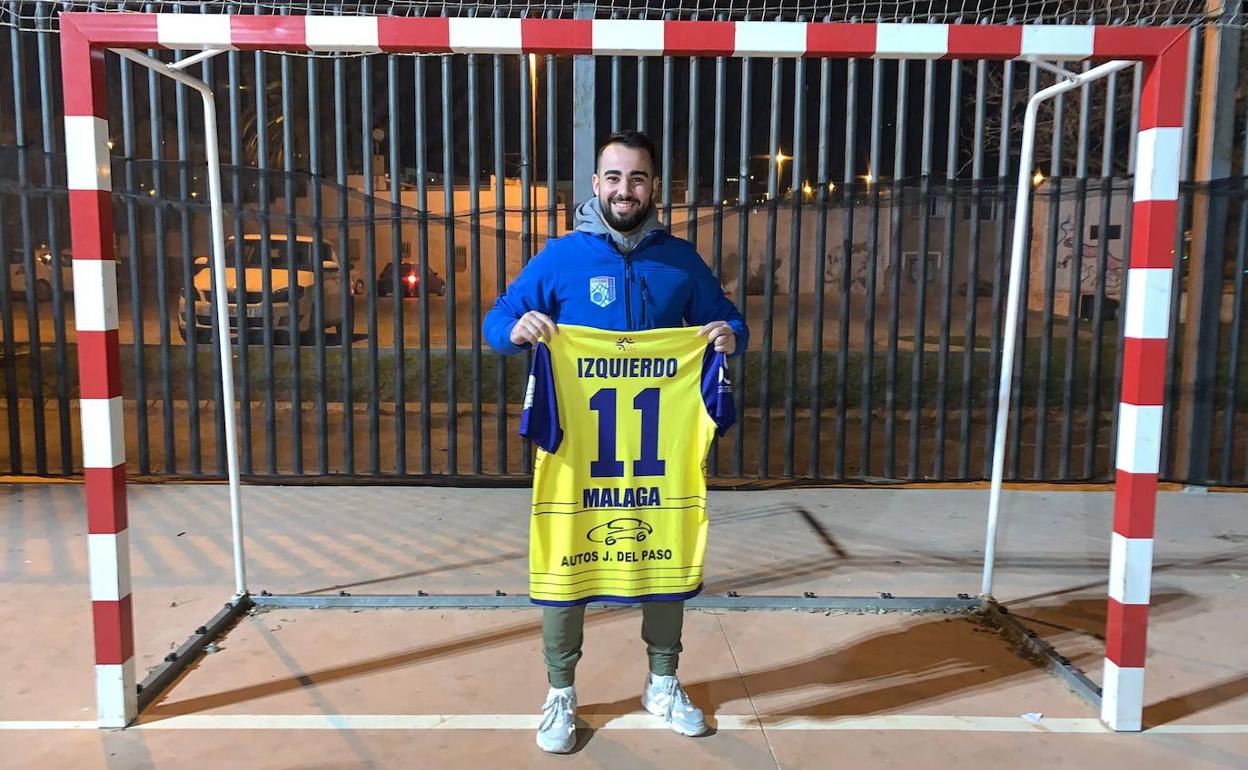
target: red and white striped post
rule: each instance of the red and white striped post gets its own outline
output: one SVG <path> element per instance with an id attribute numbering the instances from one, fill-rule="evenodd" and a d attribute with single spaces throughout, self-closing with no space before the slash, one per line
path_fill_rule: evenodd
<path id="1" fill-rule="evenodd" d="M 1138 132 L 1133 203 L 1133 244 L 1129 260 L 1125 302 L 1123 380 L 1118 423 L 1114 517 L 1111 550 L 1101 719 L 1114 730 L 1141 730 L 1142 722 L 1144 674 L 1161 435 L 1163 427 L 1165 361 L 1172 286 L 1186 79 L 1188 36 L 1185 32 L 1145 65 Z"/>
<path id="2" fill-rule="evenodd" d="M 104 81 L 104 51 L 89 45 L 88 40 L 71 24 L 61 24 L 62 67 L 65 74 L 65 120 L 67 168 L 73 250 L 74 301 L 80 376 L 80 407 L 87 514 L 90 587 L 93 617 L 98 721 L 102 727 L 122 727 L 137 715 L 137 698 L 125 480 L 125 444 L 118 333 L 118 318 L 111 194 L 110 157 Z"/>

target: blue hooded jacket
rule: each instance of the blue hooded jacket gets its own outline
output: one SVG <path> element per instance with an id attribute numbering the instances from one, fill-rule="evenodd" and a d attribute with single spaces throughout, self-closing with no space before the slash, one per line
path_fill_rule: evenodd
<path id="1" fill-rule="evenodd" d="M 742 354 L 748 345 L 749 331 L 744 318 L 724 293 L 716 277 L 689 242 L 656 228 L 646 232 L 628 254 L 621 252 L 598 215 L 595 198 L 577 212 L 583 221 L 591 212 L 598 222 L 552 241 L 528 263 L 485 316 L 482 330 L 489 345 L 500 354 L 513 356 L 526 348 L 510 343 L 510 330 L 523 314 L 534 309 L 549 316 L 556 322 L 620 331 L 703 325 L 712 321 L 726 321 L 735 331 L 737 342 L 734 357 Z"/>

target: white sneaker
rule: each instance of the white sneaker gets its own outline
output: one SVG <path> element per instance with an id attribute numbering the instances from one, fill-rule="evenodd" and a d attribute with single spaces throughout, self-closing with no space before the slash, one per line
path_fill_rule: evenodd
<path id="1" fill-rule="evenodd" d="M 543 717 L 536 735 L 536 744 L 544 751 L 552 753 L 568 753 L 574 748 L 576 740 L 575 733 L 575 721 L 576 699 L 574 687 L 558 688 L 551 687 L 542 709 Z"/>
<path id="2" fill-rule="evenodd" d="M 704 734 L 708 729 L 702 711 L 693 705 L 675 676 L 657 676 L 650 673 L 642 697 L 642 705 L 650 713 L 663 719 L 672 730 L 682 735 L 693 737 Z"/>

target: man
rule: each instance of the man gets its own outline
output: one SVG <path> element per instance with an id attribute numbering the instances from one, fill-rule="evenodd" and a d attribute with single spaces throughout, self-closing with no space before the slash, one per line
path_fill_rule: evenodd
<path id="1" fill-rule="evenodd" d="M 747 324 L 691 244 L 668 234 L 658 220 L 654 202 L 658 184 L 656 151 L 652 139 L 638 131 L 623 131 L 610 135 L 599 145 L 592 198 L 578 208 L 576 231 L 551 242 L 528 264 L 484 318 L 484 334 L 490 346 L 503 355 L 513 355 L 559 333 L 559 322 L 622 332 L 695 325 L 717 353 L 741 355 L 749 341 Z M 691 702 L 676 678 L 684 607 L 683 601 L 643 600 L 642 638 L 646 642 L 651 672 L 641 701 L 646 709 L 664 718 L 672 729 L 684 735 L 699 735 L 707 730 L 703 715 Z M 536 741 L 544 751 L 560 753 L 571 751 L 575 744 L 574 671 L 581 654 L 585 605 L 543 607 L 543 647 L 550 687 Z"/>

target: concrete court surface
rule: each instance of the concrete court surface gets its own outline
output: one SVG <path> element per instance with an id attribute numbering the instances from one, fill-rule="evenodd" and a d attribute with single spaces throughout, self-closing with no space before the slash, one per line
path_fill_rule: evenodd
<path id="1" fill-rule="evenodd" d="M 960 616 L 692 610 L 687 615 L 681 678 L 717 731 L 692 740 L 663 730 L 636 702 L 646 669 L 635 609 L 591 611 L 577 683 L 583 734 L 576 754 L 545 756 L 532 743 L 545 687 L 536 610 L 272 610 L 248 615 L 125 732 L 95 729 L 82 488 L 76 484 L 0 485 L 0 623 L 0 767 L 9 768 L 715 768 L 1248 768 L 1248 522 L 1248 495 L 1165 492 L 1160 501 L 1144 734 L 1106 733 L 1091 709 L 1050 675 L 1014 654 L 999 636 Z M 245 493 L 249 588 L 254 592 L 523 592 L 526 584 L 527 489 L 247 487 Z M 809 489 L 757 492 L 712 492 L 708 592 L 942 596 L 978 592 L 986 490 Z M 1006 491 L 995 594 L 1035 630 L 1099 681 L 1112 498 L 1105 492 Z M 128 489 L 139 676 L 215 612 L 233 590 L 226 486 L 146 485 Z"/>

